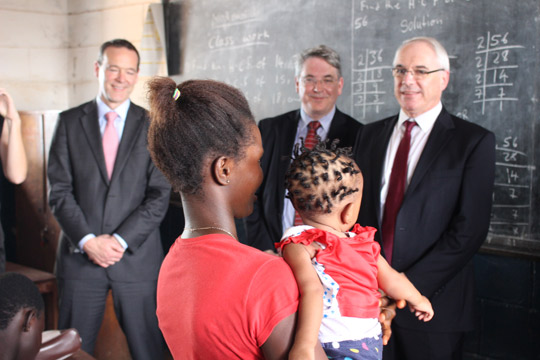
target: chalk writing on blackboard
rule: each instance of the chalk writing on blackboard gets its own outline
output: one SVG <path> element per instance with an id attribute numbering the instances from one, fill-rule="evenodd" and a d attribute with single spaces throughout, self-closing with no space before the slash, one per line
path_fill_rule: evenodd
<path id="1" fill-rule="evenodd" d="M 480 104 L 482 114 L 485 113 L 486 104 L 491 102 L 498 105 L 500 111 L 503 111 L 503 103 L 509 101 L 518 101 L 518 98 L 510 95 L 511 90 L 514 86 L 513 80 L 515 76 L 512 71 L 518 69 L 519 65 L 511 60 L 516 57 L 511 57 L 511 52 L 525 47 L 520 45 L 513 45 L 508 43 L 508 32 L 501 34 L 492 34 L 489 30 L 486 35 L 477 37 L 476 62 L 477 72 L 475 75 L 476 80 L 475 93 L 476 100 L 473 102 Z"/>
<path id="2" fill-rule="evenodd" d="M 450 54 L 451 74 L 448 88 L 443 94 L 442 102 L 450 112 L 493 131 L 497 139 L 497 163 L 491 228 L 485 245 L 490 249 L 513 253 L 535 253 L 540 259 L 540 192 L 539 169 L 540 149 L 537 143 L 539 87 L 535 74 L 539 68 L 540 56 L 537 39 L 540 33 L 538 0 L 502 0 L 492 1 L 458 0 L 299 0 L 288 1 L 258 0 L 248 2 L 237 0 L 188 0 L 190 17 L 178 20 L 178 25 L 183 31 L 182 62 L 184 74 L 178 80 L 194 78 L 209 78 L 224 81 L 241 89 L 246 96 L 257 120 L 299 108 L 301 104 L 295 89 L 294 67 L 297 54 L 304 49 L 321 44 L 329 45 L 341 55 L 344 84 L 342 95 L 338 97 L 338 107 L 364 124 L 398 113 L 399 105 L 392 93 L 393 81 L 390 68 L 396 50 L 403 40 L 416 36 L 432 36 L 440 40 Z"/>
<path id="3" fill-rule="evenodd" d="M 528 164 L 529 160 L 525 152 L 520 150 L 520 144 L 517 136 L 508 136 L 502 139 L 502 144 L 496 146 L 497 156 L 497 175 L 493 196 L 493 206 L 492 219 L 490 225 L 490 232 L 511 237 L 522 238 L 525 234 L 529 226 L 531 206 L 531 193 L 533 185 L 533 173 L 535 167 Z"/>
<path id="4" fill-rule="evenodd" d="M 384 103 L 383 99 L 385 98 L 386 91 L 382 90 L 383 76 L 384 72 L 390 72 L 391 66 L 387 65 L 383 65 L 383 49 L 365 49 L 358 54 L 353 69 L 352 93 L 354 106 L 361 109 L 362 118 L 366 118 L 366 112 L 369 107 L 373 108 L 378 115 L 380 108 Z"/>

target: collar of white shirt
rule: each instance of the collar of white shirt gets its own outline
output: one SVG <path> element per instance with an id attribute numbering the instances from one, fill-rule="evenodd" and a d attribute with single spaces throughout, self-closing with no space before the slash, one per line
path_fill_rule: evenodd
<path id="1" fill-rule="evenodd" d="M 121 104 L 113 110 L 114 109 L 110 109 L 108 105 L 104 103 L 100 96 L 98 96 L 97 95 L 96 102 L 98 109 L 98 118 L 100 119 L 104 119 L 107 112 L 114 111 L 117 113 L 118 117 L 124 120 L 127 118 L 127 113 L 129 109 L 130 103 L 130 99 L 128 99 Z"/>
<path id="2" fill-rule="evenodd" d="M 442 110 L 442 104 L 440 101 L 435 107 L 418 116 L 414 119 L 419 127 L 423 132 L 427 132 L 431 131 L 432 127 L 433 127 L 436 120 Z M 397 128 L 400 128 L 402 124 L 411 118 L 402 111 L 404 110 L 400 110 L 399 116 L 397 124 L 396 123 Z"/>
<path id="3" fill-rule="evenodd" d="M 322 117 L 322 118 L 318 120 L 321 124 L 322 129 L 325 134 L 328 133 L 331 123 L 336 111 L 335 105 L 330 112 Z M 301 118 L 298 125 L 297 134 L 304 132 L 308 125 L 313 119 L 301 108 L 300 112 Z"/>

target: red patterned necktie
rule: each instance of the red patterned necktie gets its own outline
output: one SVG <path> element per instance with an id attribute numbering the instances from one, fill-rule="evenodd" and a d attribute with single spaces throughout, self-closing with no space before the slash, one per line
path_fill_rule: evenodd
<path id="1" fill-rule="evenodd" d="M 307 135 L 304 142 L 304 146 L 309 149 L 313 149 L 317 142 L 316 134 L 317 130 L 321 125 L 322 124 L 318 121 L 311 121 L 308 125 L 308 130 Z M 294 225 L 296 226 L 304 224 L 303 223 L 301 216 L 295 211 Z"/>
<path id="2" fill-rule="evenodd" d="M 407 165 L 410 146 L 410 141 L 412 128 L 416 125 L 416 121 L 407 121 L 403 123 L 406 127 L 405 132 L 401 140 L 396 153 L 390 176 L 388 189 L 383 216 L 382 227 L 381 231 L 382 235 L 382 240 L 385 257 L 390 265 L 392 261 L 393 245 L 394 239 L 396 218 L 402 203 L 407 177 Z"/>
<path id="3" fill-rule="evenodd" d="M 114 126 L 114 121 L 118 116 L 116 112 L 112 111 L 105 114 L 107 122 L 102 139 L 104 153 L 106 166 L 109 179 L 111 178 L 119 144 L 119 139 L 118 134 Z"/>

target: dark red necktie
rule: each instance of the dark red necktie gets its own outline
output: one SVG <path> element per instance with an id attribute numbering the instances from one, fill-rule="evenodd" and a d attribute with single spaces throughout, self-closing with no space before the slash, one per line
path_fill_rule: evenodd
<path id="1" fill-rule="evenodd" d="M 390 176 L 388 189 L 383 216 L 381 234 L 382 232 L 382 240 L 385 257 L 389 264 L 391 265 L 392 257 L 396 218 L 402 203 L 407 177 L 407 165 L 410 146 L 410 141 L 412 128 L 417 124 L 413 121 L 407 121 L 403 124 L 407 127 L 398 147 L 395 157 Z"/>
<path id="2" fill-rule="evenodd" d="M 304 146 L 309 149 L 311 149 L 316 145 L 317 141 L 316 134 L 317 130 L 321 125 L 319 121 L 311 121 L 308 125 L 308 130 L 307 135 L 304 142 Z M 303 223 L 301 216 L 296 212 L 295 211 L 295 215 L 294 224 L 295 226 L 302 225 Z"/>

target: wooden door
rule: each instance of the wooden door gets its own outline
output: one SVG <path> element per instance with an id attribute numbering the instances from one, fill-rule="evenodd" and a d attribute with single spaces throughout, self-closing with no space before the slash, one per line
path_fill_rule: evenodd
<path id="1" fill-rule="evenodd" d="M 15 187 L 16 235 L 17 262 L 23 265 L 49 272 L 54 272 L 54 267 L 60 229 L 48 205 L 48 186 L 46 172 L 48 152 L 54 131 L 58 114 L 58 111 L 34 112 L 25 112 L 20 112 L 22 123 L 22 132 L 24 145 L 28 160 L 28 177 L 22 184 Z"/>

